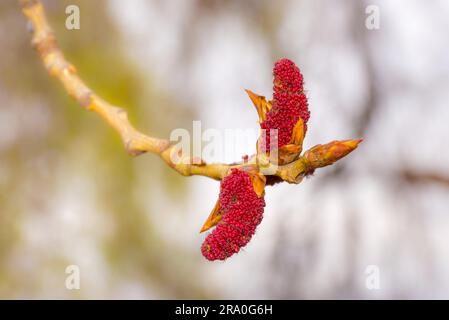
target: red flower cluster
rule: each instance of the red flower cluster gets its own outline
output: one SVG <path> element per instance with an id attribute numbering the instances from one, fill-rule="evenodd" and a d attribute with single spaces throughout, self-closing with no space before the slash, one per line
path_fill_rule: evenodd
<path id="1" fill-rule="evenodd" d="M 278 148 L 290 143 L 293 130 L 300 117 L 304 123 L 304 134 L 308 128 L 306 124 L 309 119 L 310 115 L 307 98 L 303 91 L 303 77 L 298 68 L 291 60 L 285 59 L 281 59 L 276 62 L 273 71 L 274 78 L 273 95 L 273 104 L 271 110 L 266 114 L 266 118 L 261 124 L 261 128 L 266 130 L 265 143 L 266 141 L 266 150 L 270 150 L 270 129 L 278 129 Z"/>
<path id="2" fill-rule="evenodd" d="M 203 256 L 209 260 L 224 260 L 236 253 L 249 242 L 255 232 L 256 228 L 260 223 L 263 217 L 263 213 L 265 202 L 263 197 L 259 198 L 254 190 L 252 182 L 248 173 L 237 169 L 232 169 L 230 174 L 223 179 L 220 186 L 219 202 L 222 219 L 215 228 L 206 238 L 202 245 L 201 249 Z"/>

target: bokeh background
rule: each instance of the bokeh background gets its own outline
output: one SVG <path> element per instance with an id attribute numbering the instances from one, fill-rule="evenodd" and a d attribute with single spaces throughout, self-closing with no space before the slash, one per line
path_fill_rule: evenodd
<path id="1" fill-rule="evenodd" d="M 225 262 L 207 262 L 199 251 L 204 236 L 197 232 L 217 199 L 219 183 L 202 177 L 182 178 L 163 164 L 156 156 L 150 154 L 131 159 L 125 152 L 118 136 L 94 114 L 89 114 L 68 97 L 57 81 L 48 76 L 30 45 L 30 36 L 16 0 L 0 1 L 0 298 L 270 298 L 279 299 L 340 298 L 449 298 L 449 39 L 449 2 L 416 0 L 373 1 L 326 0 L 168 1 L 72 0 L 43 2 L 62 49 L 89 85 L 100 95 L 129 111 L 131 120 L 141 131 L 166 138 L 174 128 L 192 129 L 192 120 L 201 120 L 203 129 L 257 128 L 257 116 L 243 88 L 271 96 L 273 61 L 284 56 L 296 61 L 303 73 L 312 114 L 305 147 L 340 139 L 363 137 L 365 141 L 355 152 L 337 164 L 317 171 L 315 175 L 296 186 L 283 184 L 267 188 L 265 217 L 251 243 L 240 253 Z M 65 29 L 65 7 L 71 3 L 80 6 L 81 30 Z M 78 265 L 81 272 L 81 290 L 66 290 L 66 266 Z M 365 7 L 373 4 L 380 8 L 380 30 L 367 30 Z M 370 265 L 378 267 L 381 288 L 372 291 L 365 285 Z M 251 143 L 241 154 L 255 152 Z"/>

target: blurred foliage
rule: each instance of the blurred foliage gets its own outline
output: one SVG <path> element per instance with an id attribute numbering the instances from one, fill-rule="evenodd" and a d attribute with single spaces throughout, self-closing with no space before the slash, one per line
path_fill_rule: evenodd
<path id="1" fill-rule="evenodd" d="M 167 267 L 170 262 L 162 258 L 168 252 L 175 253 L 179 256 L 186 254 L 161 240 L 148 218 L 150 214 L 135 195 L 137 173 L 133 159 L 127 155 L 117 134 L 92 114 L 90 115 L 66 95 L 60 84 L 46 74 L 37 56 L 30 46 L 30 37 L 25 31 L 25 22 L 16 3 L 0 4 L 0 16 L 9 16 L 3 23 L 4 27 L 13 29 L 14 37 L 9 37 L 8 50 L 14 54 L 8 57 L 10 61 L 3 59 L 0 65 L 1 82 L 8 94 L 20 96 L 26 101 L 39 100 L 51 116 L 45 135 L 35 139 L 23 133 L 21 143 L 14 143 L 1 151 L 2 167 L 8 171 L 8 184 L 1 185 L 0 194 L 1 212 L 0 221 L 0 297 L 14 297 L 14 286 L 21 286 L 30 296 L 38 289 L 31 284 L 27 286 L 14 282 L 8 263 L 15 244 L 20 242 L 21 218 L 34 213 L 29 210 L 30 199 L 26 199 L 22 189 L 30 184 L 42 189 L 44 198 L 57 186 L 56 175 L 41 180 L 40 172 L 29 172 L 26 168 L 33 158 L 42 156 L 49 161 L 42 165 L 50 172 L 58 161 L 71 162 L 65 166 L 72 169 L 66 175 L 78 175 L 93 182 L 100 202 L 99 211 L 113 221 L 112 233 L 102 240 L 105 258 L 118 282 L 128 276 L 137 277 L 142 281 L 148 281 L 161 291 L 157 294 L 168 297 L 206 296 L 204 290 L 191 283 L 193 270 L 187 261 L 182 273 L 177 266 Z M 126 55 L 120 34 L 108 14 L 106 1 L 84 1 L 76 1 L 82 13 L 82 29 L 70 31 L 65 29 L 65 7 L 74 1 L 45 1 L 48 18 L 55 31 L 59 44 L 82 78 L 100 95 L 114 104 L 122 106 L 128 110 L 131 121 L 139 128 L 148 129 L 155 135 L 169 132 L 170 119 L 188 115 L 186 111 L 176 112 L 174 106 L 178 102 L 159 92 L 153 93 L 151 84 L 153 80 L 151 74 L 142 74 Z M 158 159 L 150 155 L 145 157 L 146 166 L 162 173 L 151 178 L 148 193 L 154 188 L 164 187 L 171 194 L 184 193 L 184 180 L 161 167 Z M 52 254 L 45 263 L 47 267 L 62 270 L 71 262 Z M 167 113 L 172 115 L 166 120 L 156 118 L 162 105 Z M 25 110 L 34 107 L 32 103 L 22 106 Z M 68 154 L 59 159 L 54 154 Z M 77 292 L 73 292 L 74 297 L 80 296 Z M 16 294 L 25 294 L 20 290 Z"/>

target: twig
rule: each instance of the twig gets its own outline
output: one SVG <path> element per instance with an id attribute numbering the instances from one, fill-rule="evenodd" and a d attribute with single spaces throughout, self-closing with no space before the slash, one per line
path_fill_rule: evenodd
<path id="1" fill-rule="evenodd" d="M 184 176 L 199 175 L 206 176 L 218 180 L 222 179 L 233 168 L 248 166 L 254 166 L 263 174 L 267 176 L 277 176 L 273 179 L 269 179 L 267 184 L 274 184 L 281 180 L 291 183 L 299 183 L 304 176 L 316 168 L 331 164 L 336 160 L 324 163 L 318 163 L 315 167 L 311 158 L 307 156 L 307 152 L 295 161 L 282 166 L 276 166 L 271 163 L 260 164 L 256 157 L 252 157 L 247 163 L 227 164 L 213 163 L 208 165 L 202 161 L 198 165 L 190 159 L 181 163 L 174 162 L 172 156 L 177 150 L 168 140 L 153 137 L 143 134 L 130 124 L 126 110 L 110 104 L 99 96 L 85 84 L 83 80 L 77 75 L 76 68 L 66 60 L 63 53 L 57 44 L 55 36 L 46 18 L 44 8 L 39 0 L 19 0 L 23 13 L 32 25 L 32 44 L 37 51 L 45 67 L 50 75 L 58 79 L 63 85 L 67 93 L 79 102 L 81 106 L 96 113 L 112 127 L 120 135 L 126 150 L 131 156 L 136 156 L 146 152 L 150 152 L 158 155 L 172 168 Z"/>
<path id="2" fill-rule="evenodd" d="M 189 164 L 176 164 L 172 162 L 170 155 L 173 149 L 168 140 L 152 137 L 144 134 L 132 126 L 128 119 L 127 111 L 119 107 L 112 105 L 103 99 L 87 86 L 83 80 L 77 75 L 76 68 L 70 63 L 66 59 L 63 53 L 57 44 L 55 36 L 46 18 L 44 9 L 40 1 L 36 0 L 20 0 L 22 11 L 32 25 L 32 45 L 36 49 L 48 72 L 52 76 L 58 79 L 63 85 L 67 93 L 76 100 L 83 107 L 98 114 L 104 120 L 115 130 L 119 133 L 124 144 L 126 150 L 131 156 L 136 156 L 146 152 L 154 153 L 160 155 L 168 165 L 183 175 L 203 175 L 216 179 L 220 179 L 229 170 L 230 166 L 222 164 L 197 165 Z"/>

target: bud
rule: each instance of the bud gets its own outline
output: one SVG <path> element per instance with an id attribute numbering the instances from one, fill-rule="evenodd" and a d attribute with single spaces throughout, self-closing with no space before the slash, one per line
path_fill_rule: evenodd
<path id="1" fill-rule="evenodd" d="M 303 157 L 304 158 L 309 169 L 308 171 L 312 171 L 316 168 L 327 166 L 332 164 L 338 160 L 344 157 L 357 148 L 358 144 L 362 142 L 362 139 L 358 139 L 354 140 L 333 141 L 327 144 L 323 145 L 318 145 L 306 151 Z"/>
<path id="2" fill-rule="evenodd" d="M 234 168 L 221 182 L 219 199 L 216 206 L 213 211 L 214 215 L 219 218 L 215 228 L 206 238 L 202 245 L 201 250 L 204 257 L 209 260 L 224 260 L 236 253 L 249 242 L 262 219 L 265 202 L 263 196 L 264 195 L 265 177 L 251 169 L 247 170 Z M 213 217 L 209 217 L 207 221 L 215 221 Z"/>

